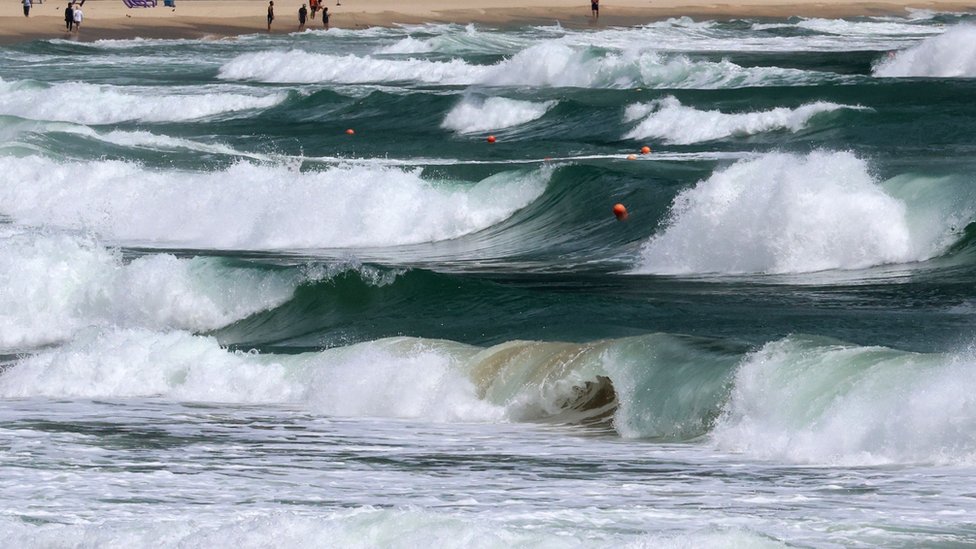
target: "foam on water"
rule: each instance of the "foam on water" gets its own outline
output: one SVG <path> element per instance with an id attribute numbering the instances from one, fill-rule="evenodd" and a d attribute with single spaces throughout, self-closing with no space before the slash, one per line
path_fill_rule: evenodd
<path id="1" fill-rule="evenodd" d="M 275 249 L 374 246 L 429 242 L 453 238 L 485 228 L 503 220 L 543 194 L 551 169 L 503 172 L 471 185 L 432 182 L 421 178 L 420 171 L 368 165 L 343 165 L 320 171 L 299 172 L 288 167 L 241 162 L 216 172 L 191 172 L 148 169 L 136 163 L 116 161 L 60 162 L 34 156 L 7 160 L 0 190 L 0 212 L 25 225 L 49 225 L 90 230 L 107 239 L 152 244 L 178 244 L 189 247 L 239 249 Z"/>
<path id="2" fill-rule="evenodd" d="M 636 534 L 581 531 L 588 520 L 577 520 L 578 529 L 565 525 L 555 529 L 526 528 L 523 524 L 488 519 L 471 514 L 438 512 L 415 509 L 381 509 L 370 506 L 347 510 L 327 511 L 313 515 L 281 512 L 237 515 L 229 517 L 183 516 L 127 521 L 111 518 L 99 523 L 33 525 L 8 518 L 0 518 L 0 532 L 13 546 L 58 548 L 96 546 L 105 549 L 153 546 L 178 547 L 189 549 L 233 546 L 244 548 L 318 546 L 371 549 L 379 547 L 391 549 L 408 549 L 432 544 L 439 548 L 476 549 L 507 549 L 513 547 L 540 549 L 615 547 L 678 549 L 702 547 L 721 547 L 737 549 L 784 549 L 787 545 L 746 530 L 719 530 L 668 536 L 656 533 Z M 70 540 L 85 540 L 82 545 Z"/>
<path id="3" fill-rule="evenodd" d="M 503 410 L 478 398 L 473 384 L 458 367 L 459 360 L 476 352 L 464 345 L 401 338 L 378 341 L 301 355 L 262 355 L 226 351 L 212 337 L 196 336 L 181 331 L 157 332 L 140 329 L 89 330 L 58 349 L 43 351 L 21 360 L 0 375 L 0 396 L 9 398 L 37 396 L 107 398 L 160 397 L 174 400 L 199 402 L 300 404 L 311 410 L 328 415 L 421 418 L 437 421 L 494 421 L 503 418 Z"/>
<path id="4" fill-rule="evenodd" d="M 872 177 L 866 163 L 849 152 L 816 152 L 804 155 L 769 153 L 755 159 L 743 160 L 684 191 L 674 199 L 666 224 L 643 246 L 634 272 L 668 274 L 713 273 L 798 273 L 834 269 L 858 269 L 882 264 L 911 262 L 931 258 L 941 252 L 948 234 L 954 232 L 954 220 L 935 213 L 942 210 L 930 204 L 923 209 L 933 216 L 921 219 L 910 215 L 906 203 L 888 194 Z"/>
<path id="5" fill-rule="evenodd" d="M 909 20 L 880 19 L 855 21 L 842 19 L 829 19 L 814 18 L 810 19 L 802 19 L 794 25 L 799 28 L 813 30 L 821 33 L 834 35 L 842 37 L 847 37 L 860 35 L 865 36 L 906 36 L 910 37 L 925 36 L 939 33 L 942 29 L 928 25 L 916 24 L 926 18 L 917 19 L 913 22 Z"/>
<path id="6" fill-rule="evenodd" d="M 513 33 L 489 32 L 478 29 L 473 23 L 462 27 L 458 25 L 427 25 L 406 28 L 410 34 L 394 43 L 377 49 L 375 53 L 397 55 L 427 53 L 434 52 L 452 54 L 511 54 L 525 47 L 527 41 Z M 427 38 L 419 38 L 414 35 L 430 36 Z"/>
<path id="7" fill-rule="evenodd" d="M 288 51 L 271 51 L 243 54 L 222 65 L 217 76 L 225 80 L 252 80 L 264 82 L 317 83 L 357 84 L 389 82 L 417 82 L 427 84 L 464 84 L 472 82 L 484 69 L 478 66 L 468 64 L 459 58 L 449 61 L 430 61 L 422 59 L 390 59 L 351 55 L 340 56 L 292 50 Z"/>
<path id="8" fill-rule="evenodd" d="M 535 102 L 514 100 L 500 97 L 478 98 L 466 97 L 447 113 L 441 127 L 463 134 L 502 129 L 520 125 L 540 118 L 556 105 L 557 101 Z"/>
<path id="9" fill-rule="evenodd" d="M 225 113 L 269 108 L 287 99 L 287 93 L 279 92 L 257 95 L 223 92 L 178 94 L 153 88 L 98 85 L 79 82 L 40 84 L 28 81 L 9 82 L 0 79 L 0 114 L 16 116 L 28 119 L 72 122 L 83 124 L 110 124 L 128 121 L 159 122 L 192 120 Z"/>
<path id="10" fill-rule="evenodd" d="M 812 119 L 819 114 L 859 108 L 821 101 L 804 105 L 794 109 L 782 107 L 766 111 L 739 113 L 724 113 L 716 110 L 704 111 L 682 105 L 673 95 L 650 103 L 630 105 L 625 112 L 625 122 L 641 121 L 638 125 L 624 135 L 625 139 L 638 139 L 657 138 L 673 144 L 692 144 L 734 137 L 741 137 L 782 130 L 796 132 L 808 127 Z"/>
<path id="11" fill-rule="evenodd" d="M 967 78 L 976 77 L 976 26 L 968 24 L 950 28 L 940 35 L 928 38 L 916 45 L 883 58 L 874 68 L 873 74 L 878 77 L 922 77 Z"/>
<path id="12" fill-rule="evenodd" d="M 145 256 L 124 264 L 118 252 L 104 248 L 90 238 L 63 234 L 41 234 L 8 230 L 0 234 L 0 350 L 20 349 L 65 340 L 82 328 L 94 325 L 137 326 L 155 329 L 173 328 L 200 331 L 217 328 L 289 300 L 302 278 L 294 272 L 272 272 L 224 267 L 219 260 L 205 258 L 181 259 L 165 254 Z"/>
<path id="13" fill-rule="evenodd" d="M 976 359 L 971 352 L 959 354 L 917 354 L 876 347 L 864 347 L 800 338 L 790 338 L 768 344 L 745 360 L 736 375 L 732 395 L 726 411 L 712 435 L 713 442 L 722 449 L 738 451 L 765 458 L 807 463 L 861 465 L 914 462 L 976 464 Z"/>
<path id="14" fill-rule="evenodd" d="M 657 88 L 727 88 L 775 85 L 797 85 L 814 82 L 839 81 L 841 77 L 801 70 L 775 67 L 742 67 L 729 61 L 697 61 L 681 55 L 665 55 L 651 50 L 629 49 L 618 51 L 586 46 L 569 46 L 553 40 L 531 46 L 493 65 L 472 65 L 460 59 L 448 61 L 433 61 L 422 59 L 388 59 L 352 55 L 340 56 L 294 51 L 286 52 L 276 51 L 242 54 L 221 67 L 219 77 L 226 80 L 254 80 L 264 82 L 353 84 L 360 83 L 409 82 L 427 84 L 503 86 L 606 88 L 652 87 Z M 295 57 L 302 57 L 303 63 L 295 63 Z"/>
<path id="15" fill-rule="evenodd" d="M 718 62 L 693 60 L 683 55 L 667 55 L 651 50 L 629 48 L 617 51 L 590 47 L 573 47 L 555 42 L 544 42 L 525 49 L 512 57 L 485 70 L 478 83 L 496 86 L 526 86 L 604 88 L 650 87 L 655 88 L 730 88 L 752 86 L 797 84 L 817 78 L 814 74 L 805 71 L 772 67 L 745 68 L 726 60 Z"/>

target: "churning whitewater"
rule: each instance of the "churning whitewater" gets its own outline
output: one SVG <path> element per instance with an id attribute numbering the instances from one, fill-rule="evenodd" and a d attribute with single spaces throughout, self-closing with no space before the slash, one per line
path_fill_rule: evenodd
<path id="1" fill-rule="evenodd" d="M 0 539 L 16 547 L 724 547 L 962 547 L 976 543 L 972 519 L 976 463 L 976 191 L 974 16 L 916 10 L 889 17 L 718 21 L 678 18 L 630 28 L 538 26 L 422 25 L 245 36 L 230 40 L 41 40 L 0 48 L 0 483 Z"/>

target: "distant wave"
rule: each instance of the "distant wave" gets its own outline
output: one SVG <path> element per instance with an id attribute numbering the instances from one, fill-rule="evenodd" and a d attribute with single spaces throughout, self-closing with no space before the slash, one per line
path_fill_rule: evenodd
<path id="1" fill-rule="evenodd" d="M 674 199 L 667 223 L 643 246 L 635 272 L 669 274 L 712 273 L 798 273 L 832 269 L 854 269 L 928 259 L 945 251 L 961 221 L 972 215 L 971 211 L 951 213 L 953 201 L 939 192 L 929 197 L 935 203 L 918 206 L 922 215 L 912 215 L 906 202 L 887 193 L 872 177 L 866 163 L 850 153 L 815 152 L 805 156 L 772 152 L 752 160 L 743 160 L 684 191 Z M 910 197 L 926 195 L 906 192 Z"/>
<path id="2" fill-rule="evenodd" d="M 892 54 L 880 61 L 873 70 L 874 75 L 880 77 L 923 77 L 968 78 L 976 77 L 976 26 L 967 24 L 952 27 L 940 35 L 925 39 L 917 45 Z"/>
<path id="3" fill-rule="evenodd" d="M 469 24 L 463 27 L 455 24 L 447 25 L 433 24 L 405 29 L 412 33 L 420 34 L 425 37 L 416 37 L 411 34 L 400 39 L 395 43 L 380 47 L 375 52 L 379 54 L 412 54 L 436 52 L 454 54 L 509 54 L 524 48 L 529 41 L 512 33 L 502 33 L 479 30 L 475 25 Z"/>
<path id="4" fill-rule="evenodd" d="M 252 80 L 265 82 L 353 84 L 395 82 L 414 82 L 424 84 L 598 88 L 731 88 L 751 86 L 798 85 L 843 79 L 835 75 L 775 67 L 743 67 L 728 61 L 697 61 L 682 55 L 666 55 L 650 50 L 609 51 L 589 46 L 569 46 L 553 40 L 529 47 L 494 65 L 474 65 L 459 59 L 436 61 L 421 59 L 391 59 L 352 55 L 342 56 L 294 51 L 274 51 L 243 54 L 220 67 L 219 77 L 226 80 Z M 303 63 L 295 63 L 296 56 L 303 58 Z"/>
<path id="5" fill-rule="evenodd" d="M 284 166 L 240 162 L 222 171 L 198 172 L 148 169 L 136 163 L 118 161 L 58 162 L 37 156 L 5 160 L 10 183 L 0 189 L 0 211 L 19 223 L 91 230 L 108 240 L 225 249 L 279 249 L 401 245 L 449 239 L 483 229 L 504 219 L 544 193 L 550 169 L 502 172 L 478 182 L 432 182 L 421 178 L 419 170 L 367 165 L 343 165 L 320 171 L 302 171 Z"/>
<path id="6" fill-rule="evenodd" d="M 636 104 L 628 107 L 624 117 L 626 122 L 641 121 L 638 125 L 624 135 L 626 139 L 656 138 L 674 144 L 690 144 L 717 140 L 737 136 L 748 136 L 767 132 L 783 130 L 795 132 L 806 128 L 817 115 L 845 109 L 855 109 L 860 108 L 825 102 L 817 102 L 804 105 L 794 109 L 786 108 L 777 108 L 766 111 L 729 114 L 718 111 L 703 111 L 683 105 L 674 97 L 668 97 L 646 104 Z"/>
<path id="7" fill-rule="evenodd" d="M 247 95 L 236 93 L 211 93 L 195 94 L 161 93 L 156 89 L 87 84 L 78 82 L 51 84 L 40 84 L 27 81 L 8 82 L 0 79 L 0 114 L 39 120 L 62 121 L 83 124 L 109 124 L 127 121 L 159 122 L 192 120 L 224 113 L 271 107 L 285 100 L 288 93 L 279 92 L 263 95 Z"/>
<path id="8" fill-rule="evenodd" d="M 497 130 L 520 125 L 540 118 L 556 105 L 557 101 L 535 102 L 514 100 L 500 97 L 491 97 L 483 99 L 466 98 L 459 102 L 445 117 L 442 127 L 464 134 L 492 130 Z"/>

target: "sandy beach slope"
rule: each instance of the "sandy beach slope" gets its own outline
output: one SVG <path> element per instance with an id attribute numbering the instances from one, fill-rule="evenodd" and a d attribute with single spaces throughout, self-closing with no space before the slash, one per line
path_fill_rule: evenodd
<path id="1" fill-rule="evenodd" d="M 909 8 L 945 11 L 976 11 L 976 0 L 931 2 L 891 1 L 852 2 L 840 0 L 797 1 L 773 0 L 747 0 L 725 3 L 702 0 L 603 0 L 599 21 L 592 20 L 588 0 L 412 0 L 325 0 L 332 14 L 331 27 L 356 28 L 430 22 L 475 23 L 498 26 L 517 24 L 559 24 L 570 27 L 634 25 L 676 16 L 690 16 L 698 18 L 815 16 L 832 17 L 905 13 Z M 38 38 L 67 37 L 86 41 L 107 38 L 215 38 L 266 31 L 266 0 L 176 0 L 176 8 L 164 7 L 162 1 L 154 8 L 128 8 L 119 0 L 86 0 L 84 7 L 85 20 L 80 31 L 70 35 L 65 32 L 63 17 L 66 0 L 47 0 L 34 6 L 29 17 L 24 17 L 19 2 L 8 1 L 0 17 L 0 43 L 10 43 Z M 297 31 L 297 10 L 304 0 L 275 0 L 276 19 L 271 32 L 284 33 Z M 317 19 L 309 24 L 309 28 L 321 28 L 321 21 Z"/>

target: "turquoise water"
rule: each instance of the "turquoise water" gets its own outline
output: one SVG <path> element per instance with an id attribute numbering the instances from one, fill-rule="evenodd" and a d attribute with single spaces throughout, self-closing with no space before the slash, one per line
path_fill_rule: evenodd
<path id="1" fill-rule="evenodd" d="M 0 531 L 11 546 L 98 547 L 166 546 L 507 547 L 961 547 L 976 543 L 976 396 L 974 255 L 976 34 L 972 16 L 916 11 L 892 18 L 701 21 L 680 18 L 639 27 L 590 30 L 433 25 L 214 40 L 38 41 L 0 48 L 0 489 Z M 630 211 L 626 222 L 613 218 L 617 202 Z"/>

